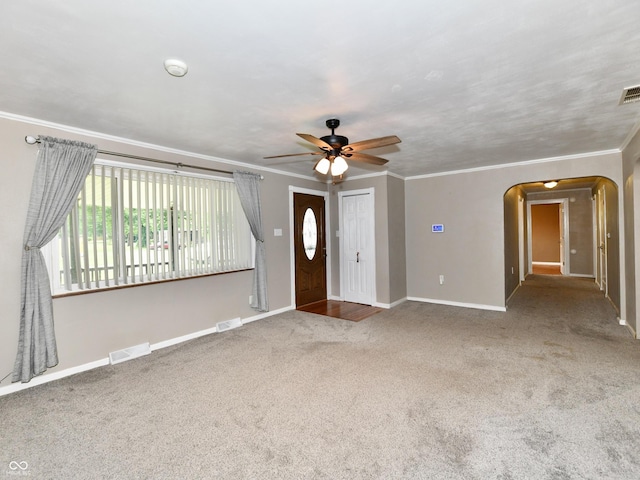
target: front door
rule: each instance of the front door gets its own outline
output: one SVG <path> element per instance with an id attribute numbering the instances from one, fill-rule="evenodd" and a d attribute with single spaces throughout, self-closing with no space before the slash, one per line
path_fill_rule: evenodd
<path id="1" fill-rule="evenodd" d="M 294 232 L 295 284 L 296 307 L 327 299 L 326 272 L 326 258 L 324 197 L 300 193 L 294 193 Z"/>

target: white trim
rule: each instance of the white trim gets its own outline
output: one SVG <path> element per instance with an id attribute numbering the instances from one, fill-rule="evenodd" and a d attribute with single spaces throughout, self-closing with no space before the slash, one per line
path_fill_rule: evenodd
<path id="1" fill-rule="evenodd" d="M 506 307 L 502 306 L 487 305 L 481 304 L 469 303 L 452 301 L 436 299 L 413 297 L 409 296 L 406 300 L 427 303 L 438 304 L 457 307 L 470 308 L 475 309 L 495 311 L 502 312 L 506 312 Z"/>
<path id="2" fill-rule="evenodd" d="M 406 177 L 400 175 L 392 172 L 388 170 L 384 171 L 351 176 L 344 179 L 343 182 L 347 182 L 349 181 L 362 179 L 383 176 L 388 176 L 396 178 L 405 181 Z"/>
<path id="3" fill-rule="evenodd" d="M 534 192 L 527 193 L 527 198 L 531 198 L 534 200 L 536 199 L 531 197 L 536 197 L 542 195 L 549 194 L 550 192 L 555 193 L 559 193 L 563 194 L 571 192 L 582 192 L 587 191 L 592 192 L 592 188 L 584 187 L 579 188 L 574 188 L 557 190 L 553 191 L 554 190 L 549 190 Z M 601 177 L 604 178 L 606 177 Z"/>
<path id="4" fill-rule="evenodd" d="M 638 120 L 630 130 L 620 147 L 620 151 L 622 151 L 627 148 L 627 147 L 632 140 L 635 136 L 640 130 L 640 120 Z"/>
<path id="5" fill-rule="evenodd" d="M 608 150 L 598 151 L 563 156 L 553 157 L 517 162 L 478 167 L 421 175 L 405 177 L 405 180 L 413 180 L 452 175 L 456 174 L 469 173 L 514 167 L 519 167 L 536 164 L 571 160 L 604 155 L 621 153 L 621 149 L 612 149 Z"/>
<path id="6" fill-rule="evenodd" d="M 563 275 L 568 275 L 570 271 L 570 242 L 569 205 L 568 198 L 554 198 L 556 199 L 526 200 L 527 229 L 527 235 L 528 271 L 532 273 L 532 267 L 534 264 L 549 265 L 559 265 Z M 531 206 L 540 204 L 557 204 L 562 205 L 562 218 L 560 219 L 563 225 L 563 230 L 561 233 L 563 236 L 563 242 L 561 250 L 561 262 L 533 262 L 532 257 L 532 229 Z M 562 269 L 562 262 L 564 262 L 564 269 Z"/>
<path id="7" fill-rule="evenodd" d="M 296 306 L 295 289 L 295 262 L 294 229 L 294 193 L 299 193 L 324 197 L 325 223 L 325 232 L 326 254 L 325 265 L 326 271 L 327 299 L 330 293 L 332 276 L 331 265 L 331 232 L 330 215 L 329 192 L 310 189 L 289 185 L 289 212 L 290 270 L 291 304 Z"/>
<path id="8" fill-rule="evenodd" d="M 567 276 L 573 277 L 586 278 L 594 279 L 595 281 L 595 278 L 593 274 L 582 274 L 571 273 Z"/>
<path id="9" fill-rule="evenodd" d="M 620 315 L 620 310 L 615 303 L 607 293 L 605 296 L 605 297 L 610 303 L 613 307 L 617 314 Z"/>
<path id="10" fill-rule="evenodd" d="M 109 358 L 108 357 L 85 364 L 58 371 L 53 373 L 34 377 L 29 383 L 14 383 L 0 388 L 0 396 L 9 394 L 66 377 L 96 368 L 109 365 Z"/>
<path id="11" fill-rule="evenodd" d="M 329 300 L 340 301 L 344 301 L 344 299 L 342 297 L 334 295 L 327 295 L 327 299 Z"/>
<path id="12" fill-rule="evenodd" d="M 532 265 L 537 265 L 554 266 L 561 266 L 561 262 L 545 262 L 531 261 Z"/>
<path id="13" fill-rule="evenodd" d="M 295 309 L 295 305 L 291 305 L 275 310 L 258 314 L 254 316 L 242 319 L 242 323 L 243 325 L 259 320 L 290 311 Z"/>
<path id="14" fill-rule="evenodd" d="M 375 221 L 375 187 L 371 187 L 362 189 L 343 191 L 338 192 L 338 222 L 340 234 L 339 239 L 340 290 L 340 296 L 345 299 L 344 286 L 346 279 L 343 251 L 344 253 L 343 216 L 342 212 L 343 208 L 343 198 L 346 196 L 370 195 L 369 216 L 370 238 L 372 251 L 371 266 L 371 305 L 373 306 L 377 301 L 377 290 L 376 286 L 377 282 L 376 263 L 377 256 L 376 253 L 375 230 L 376 226 Z"/>
<path id="15" fill-rule="evenodd" d="M 525 237 L 525 197 L 518 193 L 518 254 L 519 258 L 518 260 L 519 272 L 518 285 L 521 285 L 525 278 L 526 273 L 525 268 L 525 250 L 526 246 Z"/>
<path id="16" fill-rule="evenodd" d="M 505 301 L 505 306 L 508 305 L 509 302 L 521 286 L 523 284 L 519 282 L 516 286 L 516 287 Z"/>
<path id="17" fill-rule="evenodd" d="M 79 128 L 24 116 L 0 111 L 0 118 L 6 119 L 43 127 L 55 129 L 78 135 L 89 136 L 98 139 L 117 142 L 123 144 L 157 151 L 215 162 L 253 170 L 258 170 L 286 176 L 309 180 L 318 181 L 316 177 L 312 176 L 299 174 L 253 164 L 226 159 L 209 155 L 200 154 L 183 150 L 176 149 L 159 145 L 142 142 L 89 130 Z"/>
<path id="18" fill-rule="evenodd" d="M 389 309 L 393 308 L 409 300 L 405 297 L 388 304 L 390 303 L 382 303 L 374 302 L 372 306 L 380 308 Z"/>
<path id="19" fill-rule="evenodd" d="M 35 377 L 29 383 L 13 383 L 0 388 L 0 396 L 7 395 L 22 390 L 53 381 L 79 373 L 104 366 L 108 366 L 110 362 L 108 357 L 74 367 Z M 163 341 L 150 345 L 151 353 L 157 350 L 178 344 L 204 336 L 217 333 L 216 327 L 213 327 Z M 242 320 L 243 325 L 265 318 L 296 309 L 292 306 L 288 306 L 279 309 L 259 314 Z"/>
<path id="20" fill-rule="evenodd" d="M 217 327 L 212 327 L 208 329 L 202 330 L 178 337 L 159 342 L 151 345 L 151 352 L 191 340 L 210 334 L 217 333 Z"/>
<path id="21" fill-rule="evenodd" d="M 624 326 L 626 327 L 631 334 L 634 339 L 638 339 L 637 333 L 636 332 L 634 328 L 630 325 L 629 325 L 625 319 L 618 318 L 619 324 L 619 325 Z"/>

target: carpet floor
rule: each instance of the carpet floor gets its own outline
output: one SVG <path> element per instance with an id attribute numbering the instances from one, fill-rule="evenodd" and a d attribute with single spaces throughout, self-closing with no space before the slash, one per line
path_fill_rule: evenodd
<path id="1" fill-rule="evenodd" d="M 233 330 L 170 347 L 122 364 L 104 367 L 1 397 L 0 475 L 26 474 L 37 479 L 496 479 L 627 479 L 640 477 L 640 345 L 616 319 L 616 314 L 591 280 L 532 275 L 515 294 L 506 313 L 409 302 L 354 323 L 292 310 Z"/>

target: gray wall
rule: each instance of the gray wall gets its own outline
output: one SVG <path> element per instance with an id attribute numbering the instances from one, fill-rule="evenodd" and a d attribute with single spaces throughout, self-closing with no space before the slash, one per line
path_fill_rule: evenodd
<path id="1" fill-rule="evenodd" d="M 55 326 L 57 335 L 60 364 L 46 374 L 107 358 L 109 352 L 145 342 L 156 343 L 211 328 L 219 321 L 239 317 L 246 319 L 258 314 L 248 307 L 253 271 L 246 271 L 130 288 L 92 293 L 54 299 Z M 88 136 L 6 119 L 0 119 L 0 163 L 3 173 L 0 183 L 0 197 L 3 207 L 0 211 L 0 221 L 4 225 L 0 232 L 0 271 L 2 275 L 2 287 L 0 291 L 0 378 L 11 372 L 16 352 L 19 323 L 20 283 L 20 256 L 25 217 L 38 147 L 24 143 L 24 136 L 43 134 L 95 143 L 102 149 L 122 152 L 179 162 L 232 170 L 233 166 L 201 159 L 160 152 L 107 139 Z M 308 180 L 260 171 L 265 177 L 262 186 L 264 224 L 266 239 L 269 302 L 271 310 L 291 307 L 289 207 L 288 185 L 326 191 L 326 186 L 313 180 Z M 274 237 L 274 228 L 282 228 L 283 237 Z M 8 384 L 11 380 L 6 378 L 2 385 Z"/>
<path id="2" fill-rule="evenodd" d="M 407 261 L 406 252 L 406 242 L 405 233 L 406 229 L 405 206 L 405 181 L 394 177 L 387 176 L 388 188 L 388 224 L 389 246 L 389 300 L 391 304 L 407 297 L 406 282 L 406 265 Z"/>

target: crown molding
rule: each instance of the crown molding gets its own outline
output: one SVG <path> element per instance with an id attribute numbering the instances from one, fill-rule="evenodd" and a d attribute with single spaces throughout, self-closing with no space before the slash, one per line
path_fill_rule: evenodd
<path id="1" fill-rule="evenodd" d="M 627 148 L 629 144 L 640 130 L 640 119 L 639 119 L 630 130 L 625 139 L 620 147 L 621 152 L 622 151 Z"/>
<path id="2" fill-rule="evenodd" d="M 57 123 L 10 113 L 8 112 L 0 111 L 0 118 L 2 118 L 41 127 L 52 128 L 66 132 L 119 143 L 166 153 L 204 160 L 247 169 L 255 170 L 308 180 L 317 181 L 317 178 L 312 176 L 299 174 L 237 161 L 187 151 L 144 142 L 129 139 Z"/>
<path id="3" fill-rule="evenodd" d="M 544 158 L 519 162 L 515 162 L 479 167 L 427 174 L 407 177 L 404 180 L 413 180 L 429 178 L 459 174 L 480 172 L 515 167 L 519 167 L 547 163 L 564 161 L 598 156 L 612 154 L 621 154 L 621 149 L 614 149 L 561 156 Z"/>

